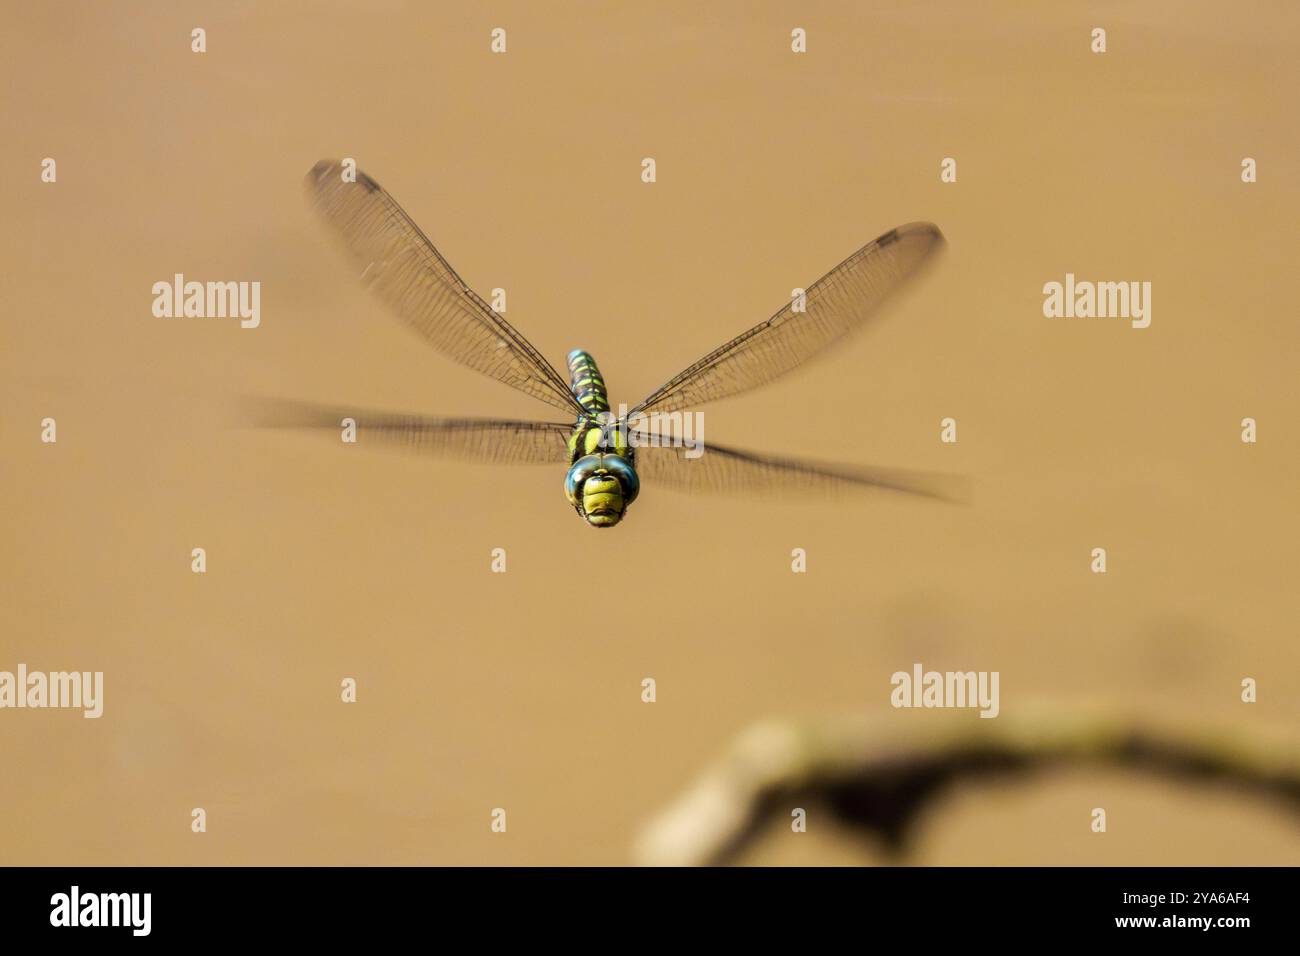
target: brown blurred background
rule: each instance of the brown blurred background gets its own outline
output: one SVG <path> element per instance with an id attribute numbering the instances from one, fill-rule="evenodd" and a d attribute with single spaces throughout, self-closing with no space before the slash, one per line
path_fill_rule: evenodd
<path id="1" fill-rule="evenodd" d="M 1263 734 L 1293 728 L 1300 713 L 1296 404 L 1297 12 L 1290 3 L 987 4 L 945 3 L 64 3 L 4 5 L 1 413 L 0 669 L 104 670 L 106 712 L 0 711 L 0 862 L 14 864 L 626 863 L 637 830 L 748 724 L 769 717 L 930 720 L 940 715 L 889 709 L 889 674 L 920 660 L 927 668 L 1000 670 L 1002 714 L 1030 706 L 1112 709 Z M 325 441 L 231 427 L 236 395 L 251 393 L 433 413 L 553 418 L 552 410 L 431 353 L 361 289 L 303 201 L 301 177 L 325 156 L 352 156 L 398 198 L 475 289 L 507 288 L 510 319 L 554 361 L 578 345 L 598 358 L 616 401 L 634 401 L 890 226 L 930 218 L 950 239 L 948 256 L 893 315 L 809 371 L 707 410 L 707 439 L 780 452 L 970 474 L 978 491 L 968 510 L 884 496 L 849 507 L 691 498 L 648 486 L 620 529 L 586 529 L 562 499 L 562 469 L 501 470 L 338 448 Z M 969 786 L 935 807 L 912 859 L 919 863 L 1274 864 L 1300 861 L 1296 822 L 1265 802 L 1123 774 L 1066 771 L 1019 787 Z M 262 282 L 262 327 L 243 331 L 233 319 L 155 319 L 150 286 L 179 272 L 190 279 Z M 1153 323 L 1042 317 L 1042 285 L 1069 272 L 1085 279 L 1152 281 Z M 749 862 L 870 862 L 884 858 L 816 824 L 800 837 L 779 826 Z M 1108 548 L 1109 574 L 1089 573 L 1090 549 Z M 342 677 L 359 680 L 359 703 L 339 703 Z M 1089 832 L 1091 807 L 1108 809 L 1109 833 Z M 1239 702 L 1243 676 L 1259 680 L 1259 703 Z M 1259 420 L 1258 445 L 1238 440 L 1244 416 Z M 945 416 L 958 419 L 958 445 L 937 440 Z M 1092 27 L 1107 28 L 1109 53 L 1089 52 Z M 58 419 L 58 444 L 38 441 L 43 417 Z M 508 833 L 489 832 L 491 808 L 507 808 Z M 208 833 L 190 833 L 190 808 L 207 809 Z M 190 573 L 191 548 L 207 548 L 208 573 Z M 509 573 L 488 572 L 494 547 L 508 550 Z M 808 549 L 808 574 L 790 573 L 793 547 Z M 789 52 L 793 27 L 808 30 L 808 54 Z M 508 30 L 508 54 L 488 52 L 496 26 Z M 958 159 L 958 182 L 939 182 L 944 156 Z M 657 159 L 658 183 L 640 182 L 641 158 Z M 1239 181 L 1245 156 L 1258 160 L 1259 183 Z M 641 678 L 658 680 L 658 702 L 640 702 Z M 58 183 L 40 182 L 42 158 L 57 159 Z M 191 28 L 206 28 L 208 52 L 191 53 Z"/>

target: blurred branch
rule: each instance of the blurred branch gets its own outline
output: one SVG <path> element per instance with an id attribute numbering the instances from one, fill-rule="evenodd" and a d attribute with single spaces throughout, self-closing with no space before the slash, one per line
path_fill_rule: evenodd
<path id="1" fill-rule="evenodd" d="M 825 725 L 772 722 L 752 727 L 676 801 L 644 829 L 634 851 L 637 863 L 657 865 L 706 865 L 730 862 L 772 818 L 813 803 L 829 808 L 840 822 L 877 836 L 890 851 L 901 854 L 919 813 L 955 782 L 1012 777 L 1068 766 L 1104 766 L 1126 769 L 1202 784 L 1215 784 L 1277 800 L 1300 814 L 1300 765 L 1294 740 L 1271 744 L 1206 729 L 1149 729 L 1137 722 L 1082 718 L 1021 718 L 973 719 L 965 712 L 952 722 L 914 721 L 909 733 L 897 734 L 897 721 L 891 721 L 889 739 L 861 723 Z"/>

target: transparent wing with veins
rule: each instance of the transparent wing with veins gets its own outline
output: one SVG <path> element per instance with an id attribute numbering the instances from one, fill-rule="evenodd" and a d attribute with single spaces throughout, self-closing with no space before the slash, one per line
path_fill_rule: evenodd
<path id="1" fill-rule="evenodd" d="M 771 317 L 718 348 L 675 376 L 640 403 L 632 412 L 664 412 L 688 408 L 753 389 L 782 376 L 861 327 L 880 312 L 887 300 L 923 268 L 945 244 L 940 229 L 929 223 L 913 223 L 896 228 L 869 243 L 805 290 L 801 312 L 792 300 Z"/>
<path id="2" fill-rule="evenodd" d="M 269 399 L 254 399 L 245 401 L 245 418 L 258 426 L 320 432 L 339 441 L 347 418 L 355 423 L 357 445 L 386 447 L 417 454 L 450 458 L 485 464 L 567 464 L 569 457 L 567 443 L 574 426 L 569 423 L 477 418 L 442 418 Z"/>
<path id="3" fill-rule="evenodd" d="M 891 468 L 830 463 L 778 457 L 706 442 L 701 453 L 662 438 L 657 446 L 642 432 L 632 432 L 636 445 L 635 466 L 643 481 L 693 493 L 717 493 L 806 498 L 822 495 L 833 497 L 867 491 L 891 491 L 960 503 L 970 502 L 970 483 L 964 478 L 945 474 Z"/>
<path id="4" fill-rule="evenodd" d="M 323 159 L 306 176 L 306 187 L 311 203 L 342 240 L 357 267 L 361 280 L 402 320 L 446 356 L 571 414 L 584 414 L 570 390 L 567 382 L 533 345 L 464 283 L 417 225 L 379 184 L 358 169 L 354 182 L 344 181 L 341 163 Z"/>

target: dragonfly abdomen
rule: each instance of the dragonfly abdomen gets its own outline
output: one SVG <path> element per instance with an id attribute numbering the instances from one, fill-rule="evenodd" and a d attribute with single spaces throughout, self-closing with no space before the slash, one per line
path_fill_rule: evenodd
<path id="1" fill-rule="evenodd" d="M 593 357 L 588 353 L 580 349 L 574 349 L 567 357 L 572 392 L 579 403 L 589 414 L 610 411 L 605 384 Z"/>

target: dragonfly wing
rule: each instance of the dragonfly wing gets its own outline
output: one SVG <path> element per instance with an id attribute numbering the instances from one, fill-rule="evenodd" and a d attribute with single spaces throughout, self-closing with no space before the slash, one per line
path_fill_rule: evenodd
<path id="1" fill-rule="evenodd" d="M 437 350 L 459 362 L 563 410 L 580 415 L 582 411 L 564 379 L 530 342 L 468 287 L 399 204 L 376 181 L 357 169 L 355 182 L 345 182 L 339 161 L 322 160 L 307 174 L 306 187 L 313 206 L 343 239 L 365 283 L 401 318 Z"/>
<path id="2" fill-rule="evenodd" d="M 436 418 L 352 408 L 334 408 L 306 403 L 270 400 L 254 400 L 248 404 L 248 418 L 261 427 L 302 429 L 331 434 L 341 441 L 347 419 L 355 423 L 357 445 L 388 447 L 425 455 L 456 458 L 484 464 L 568 464 L 567 441 L 573 430 L 572 424 L 475 418 Z"/>
<path id="3" fill-rule="evenodd" d="M 804 291 L 803 311 L 795 311 L 796 302 L 787 303 L 779 312 L 694 363 L 646 398 L 634 411 L 672 411 L 737 394 L 767 383 L 787 373 L 862 325 L 879 311 L 881 305 L 945 245 L 939 228 L 929 223 L 913 223 L 896 228 L 863 247 Z"/>
<path id="4" fill-rule="evenodd" d="M 635 469 L 645 482 L 658 482 L 675 489 L 690 492 L 713 492 L 779 496 L 837 495 L 868 490 L 886 490 L 963 503 L 970 499 L 969 482 L 964 478 L 945 474 L 878 467 L 846 465 L 775 457 L 707 442 L 701 454 L 681 446 L 647 445 L 647 435 L 635 432 Z"/>

